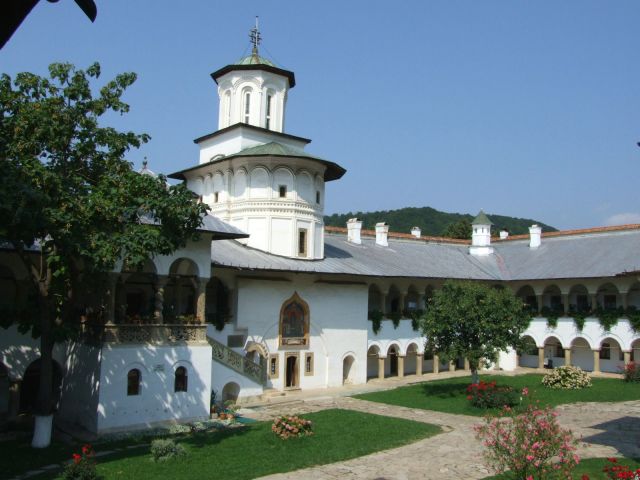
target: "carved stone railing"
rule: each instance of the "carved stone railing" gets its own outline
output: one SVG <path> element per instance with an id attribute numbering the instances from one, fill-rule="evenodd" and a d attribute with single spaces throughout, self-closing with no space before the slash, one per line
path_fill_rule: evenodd
<path id="1" fill-rule="evenodd" d="M 262 385 L 266 384 L 266 364 L 258 364 L 236 352 L 223 344 L 207 336 L 207 340 L 212 348 L 212 359 L 247 377 L 253 381 Z"/>
<path id="2" fill-rule="evenodd" d="M 83 338 L 90 343 L 146 344 L 206 344 L 206 325 L 166 324 L 117 324 L 107 325 L 87 325 L 84 331 Z"/>

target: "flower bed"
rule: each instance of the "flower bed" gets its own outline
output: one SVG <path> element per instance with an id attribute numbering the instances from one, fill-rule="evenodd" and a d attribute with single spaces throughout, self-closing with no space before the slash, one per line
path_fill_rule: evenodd
<path id="1" fill-rule="evenodd" d="M 622 371 L 623 375 L 624 382 L 640 382 L 640 365 L 634 362 L 632 362 L 625 365 Z"/>
<path id="2" fill-rule="evenodd" d="M 555 389 L 577 389 L 588 388 L 592 386 L 591 377 L 579 367 L 571 366 L 561 366 L 553 370 L 545 375 L 542 380 L 542 384 L 547 387 Z"/>
<path id="3" fill-rule="evenodd" d="M 467 398 L 474 407 L 486 409 L 497 408 L 501 408 L 505 406 L 513 406 L 519 403 L 519 398 L 516 392 L 510 387 L 498 387 L 495 380 L 490 382 L 481 381 L 476 384 L 472 384 L 467 387 Z"/>
<path id="4" fill-rule="evenodd" d="M 280 416 L 274 420 L 271 428 L 274 433 L 282 439 L 286 439 L 294 437 L 300 437 L 314 434 L 312 433 L 312 422 L 301 417 L 297 416 Z"/>

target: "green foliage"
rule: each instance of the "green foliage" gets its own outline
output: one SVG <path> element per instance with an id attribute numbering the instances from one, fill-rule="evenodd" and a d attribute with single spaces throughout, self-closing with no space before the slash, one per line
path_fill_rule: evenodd
<path id="1" fill-rule="evenodd" d="M 588 374 L 578 367 L 574 366 L 562 366 L 552 370 L 543 377 L 542 384 L 549 388 L 558 389 L 578 389 L 587 388 L 592 386 L 591 378 Z"/>
<path id="2" fill-rule="evenodd" d="M 628 383 L 640 383 L 640 364 L 633 362 L 625 364 L 622 370 L 623 376 L 623 380 Z"/>
<path id="3" fill-rule="evenodd" d="M 405 317 L 410 318 L 411 320 L 412 329 L 415 331 L 418 331 L 420 327 L 420 319 L 424 314 L 426 310 L 418 309 L 410 310 L 404 312 Z"/>
<path id="4" fill-rule="evenodd" d="M 611 330 L 617 323 L 619 318 L 625 316 L 625 312 L 622 308 L 614 309 L 608 309 L 598 308 L 591 314 L 598 318 L 601 325 L 603 329 L 607 332 Z"/>
<path id="5" fill-rule="evenodd" d="M 98 480 L 103 478 L 97 474 L 96 463 L 94 459 L 94 451 L 90 445 L 87 444 L 82 447 L 81 453 L 74 453 L 72 456 L 72 460 L 64 469 L 62 475 L 62 480 Z"/>
<path id="6" fill-rule="evenodd" d="M 449 226 L 462 220 L 469 222 L 473 220 L 474 216 L 469 214 L 450 213 L 439 211 L 430 207 L 409 207 L 396 210 L 335 214 L 324 217 L 325 225 L 344 227 L 349 218 L 356 217 L 363 220 L 363 228 L 372 230 L 377 222 L 384 221 L 391 225 L 392 231 L 408 233 L 413 226 L 420 227 L 423 235 L 442 236 Z M 505 228 L 512 234 L 528 234 L 528 227 L 535 223 L 542 226 L 544 232 L 557 230 L 536 220 L 488 214 L 492 221 L 496 225 L 495 232 L 500 228 Z M 469 234 L 465 238 L 470 238 L 470 229 Z"/>
<path id="7" fill-rule="evenodd" d="M 402 317 L 402 313 L 400 312 L 389 312 L 391 313 L 386 313 L 386 317 L 390 319 L 391 320 L 395 330 L 396 329 L 397 329 L 399 325 L 400 321 Z"/>
<path id="8" fill-rule="evenodd" d="M 529 318 L 523 308 L 522 302 L 508 289 L 497 289 L 481 283 L 454 281 L 447 281 L 441 289 L 437 290 L 421 323 L 422 334 L 427 338 L 427 349 L 439 353 L 440 357 L 446 361 L 462 357 L 468 359 L 473 373 L 477 372 L 482 358 L 485 362 L 496 361 L 499 352 L 519 345 L 522 334 L 528 326 Z"/>
<path id="9" fill-rule="evenodd" d="M 154 461 L 157 462 L 162 462 L 186 455 L 186 451 L 182 445 L 176 444 L 174 440 L 170 439 L 156 439 L 151 442 L 150 452 Z"/>
<path id="10" fill-rule="evenodd" d="M 635 332 L 640 332 L 640 311 L 634 306 L 629 306 L 625 312 L 624 316 L 628 319 L 632 327 Z"/>
<path id="11" fill-rule="evenodd" d="M 375 334 L 376 334 L 380 331 L 381 327 L 381 323 L 383 318 L 383 315 L 381 311 L 376 309 L 369 312 L 368 317 L 369 315 L 369 320 L 373 321 L 372 322 L 372 329 L 374 333 Z"/>
<path id="12" fill-rule="evenodd" d="M 547 319 L 547 324 L 549 328 L 553 328 L 557 327 L 558 322 L 558 318 L 563 315 L 563 311 L 561 310 L 551 308 L 544 306 L 539 314 Z"/>
<path id="13" fill-rule="evenodd" d="M 442 233 L 442 236 L 447 237 L 458 239 L 470 239 L 472 232 L 472 226 L 470 220 L 466 218 L 461 219 L 448 225 Z"/>

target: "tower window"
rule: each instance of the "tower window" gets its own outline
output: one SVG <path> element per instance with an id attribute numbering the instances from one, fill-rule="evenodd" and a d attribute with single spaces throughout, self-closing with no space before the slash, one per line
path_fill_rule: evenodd
<path id="1" fill-rule="evenodd" d="M 214 203 L 218 203 L 219 201 L 219 192 L 214 192 Z"/>
<path id="2" fill-rule="evenodd" d="M 279 197 L 282 198 L 286 198 L 287 194 L 287 189 L 286 185 L 280 185 L 279 188 Z"/>
<path id="3" fill-rule="evenodd" d="M 271 116 L 272 102 L 272 95 L 268 93 L 266 101 L 266 129 L 270 129 Z"/>
<path id="4" fill-rule="evenodd" d="M 246 92 L 245 94 L 244 123 L 249 123 L 250 115 L 250 108 L 251 94 L 250 92 Z"/>
<path id="5" fill-rule="evenodd" d="M 320 191 L 318 191 L 320 190 L 316 191 L 316 204 L 320 204 Z"/>
<path id="6" fill-rule="evenodd" d="M 301 256 L 306 257 L 307 255 L 307 229 L 302 229 L 302 228 L 298 230 L 298 255 Z"/>
<path id="7" fill-rule="evenodd" d="M 135 396 L 140 395 L 141 390 L 140 385 L 141 375 L 139 369 L 133 369 L 128 372 L 127 377 L 127 396 Z"/>
<path id="8" fill-rule="evenodd" d="M 186 368 L 181 366 L 177 368 L 175 372 L 174 385 L 174 392 L 187 392 L 188 386 L 188 376 Z"/>
<path id="9" fill-rule="evenodd" d="M 304 372 L 306 376 L 308 376 L 313 375 L 314 371 L 314 368 L 313 353 L 306 353 L 305 356 L 305 363 Z"/>

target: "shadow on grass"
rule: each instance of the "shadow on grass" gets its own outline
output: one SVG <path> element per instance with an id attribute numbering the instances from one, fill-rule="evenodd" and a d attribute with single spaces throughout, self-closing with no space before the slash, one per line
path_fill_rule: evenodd
<path id="1" fill-rule="evenodd" d="M 466 388 L 470 383 L 469 379 L 464 381 L 441 383 L 429 382 L 422 384 L 422 390 L 425 395 L 430 396 L 437 396 L 441 398 L 447 398 L 458 397 L 463 394 L 466 395 Z"/>

